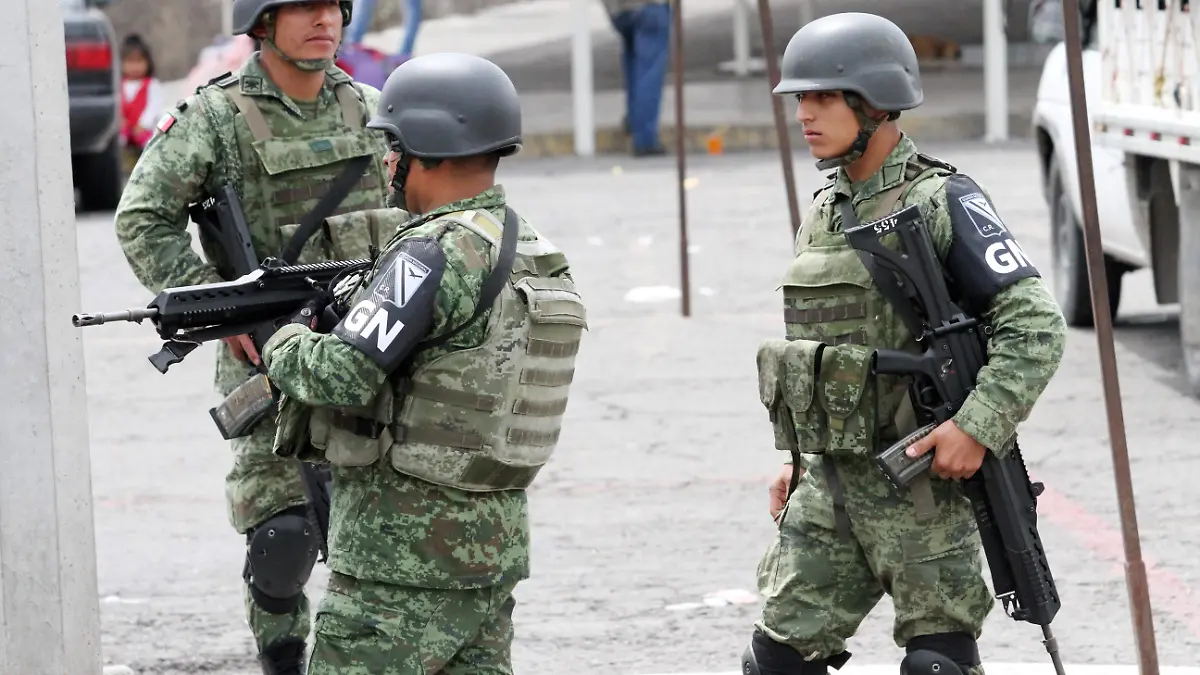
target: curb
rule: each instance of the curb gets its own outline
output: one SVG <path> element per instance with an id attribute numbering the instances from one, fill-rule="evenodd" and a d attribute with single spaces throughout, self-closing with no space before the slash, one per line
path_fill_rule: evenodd
<path id="1" fill-rule="evenodd" d="M 686 154 L 716 154 L 770 150 L 779 147 L 774 124 L 735 124 L 724 125 L 687 125 L 684 144 Z M 984 112 L 937 115 L 907 115 L 901 118 L 902 129 L 920 142 L 977 141 L 983 138 L 986 126 Z M 573 130 L 527 133 L 523 148 L 515 158 L 569 157 L 575 155 Z M 629 141 L 627 134 L 620 127 L 605 127 L 596 129 L 595 146 L 597 155 L 629 154 Z M 1009 135 L 1015 139 L 1031 138 L 1033 111 L 1018 111 L 1009 115 Z M 661 128 L 660 137 L 669 154 L 674 155 L 676 133 L 674 124 L 664 124 Z M 803 145 L 797 125 L 789 124 L 789 137 L 794 148 L 801 149 Z"/>

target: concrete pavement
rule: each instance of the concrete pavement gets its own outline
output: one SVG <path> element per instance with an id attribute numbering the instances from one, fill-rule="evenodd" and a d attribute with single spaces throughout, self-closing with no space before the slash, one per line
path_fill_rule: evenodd
<path id="1" fill-rule="evenodd" d="M 541 159 L 505 164 L 500 173 L 516 207 L 570 255 L 591 316 L 558 454 L 530 493 L 534 523 L 534 577 L 517 589 L 515 667 L 525 675 L 729 672 L 735 669 L 757 611 L 755 567 L 772 534 L 764 487 L 781 460 L 757 395 L 753 353 L 760 339 L 779 334 L 777 279 L 790 257 L 790 235 L 778 159 L 773 153 L 747 153 L 692 160 L 687 185 L 693 317 L 680 318 L 674 159 Z M 107 325 L 84 330 L 105 662 L 128 665 L 139 673 L 254 674 L 251 635 L 241 619 L 242 541 L 226 523 L 222 481 L 231 458 L 205 411 L 212 405 L 212 348 L 200 349 L 163 376 L 145 361 L 159 346 L 149 325 Z M 1135 663 L 1095 336 L 1074 329 L 1060 372 L 1021 431 L 1032 473 L 1047 484 L 1038 518 L 1065 606 L 1054 623 L 1064 661 L 1086 667 Z M 1116 332 L 1125 415 L 1161 663 L 1169 667 L 1200 666 L 1200 506 L 1185 477 L 1199 473 L 1200 402 L 1180 394 L 1178 327 L 1172 309 L 1156 306 L 1147 274 L 1127 277 Z M 1036 265 L 1049 265 L 1047 217 L 1029 144 L 924 144 L 923 149 L 958 166 L 989 189 L 1006 221 Z M 61 329 L 70 331 L 70 313 L 140 306 L 148 300 L 118 250 L 109 217 L 95 214 L 78 221 L 82 306 L 62 308 Z M 1047 661 L 1037 627 L 1013 622 L 996 611 L 985 629 L 980 648 L 989 663 L 1027 664 L 1032 675 Z M 885 599 L 849 644 L 859 673 L 893 672 L 902 655 L 890 640 L 891 610 Z M 797 154 L 798 194 L 807 196 L 820 184 L 806 156 Z M 317 601 L 327 575 L 319 566 L 309 593 Z M 1070 674 L 1093 675 L 1103 672 L 1071 667 Z"/>

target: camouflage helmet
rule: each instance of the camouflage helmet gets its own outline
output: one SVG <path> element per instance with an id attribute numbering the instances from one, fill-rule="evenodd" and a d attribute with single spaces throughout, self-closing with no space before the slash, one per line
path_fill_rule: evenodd
<path id="1" fill-rule="evenodd" d="M 911 43 L 903 31 L 891 21 L 877 15 L 865 13 L 839 13 L 820 18 L 803 26 L 789 41 L 782 59 L 780 83 L 772 91 L 776 94 L 795 94 L 812 91 L 835 90 L 857 94 L 862 100 L 877 110 L 896 113 L 919 106 L 923 100 L 918 61 Z"/>
<path id="2" fill-rule="evenodd" d="M 312 0 L 235 0 L 233 7 L 233 35 L 249 34 L 259 22 L 263 14 L 268 11 L 285 5 L 304 4 L 312 2 Z M 339 4 L 343 17 L 343 26 L 348 26 L 351 20 L 353 4 L 352 0 L 339 0 Z"/>
<path id="3" fill-rule="evenodd" d="M 412 157 L 431 159 L 467 157 L 497 152 L 504 156 L 520 151 L 522 140 L 520 100 L 514 85 L 502 69 L 487 59 L 463 53 L 433 53 L 408 60 L 394 70 L 383 86 L 377 112 L 366 126 L 386 133 L 393 147 Z"/>

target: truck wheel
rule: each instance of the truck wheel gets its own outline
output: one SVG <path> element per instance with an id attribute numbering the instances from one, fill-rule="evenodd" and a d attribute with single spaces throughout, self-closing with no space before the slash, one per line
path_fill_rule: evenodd
<path id="1" fill-rule="evenodd" d="M 1053 289 L 1068 325 L 1074 327 L 1093 327 L 1094 321 L 1090 293 L 1084 236 L 1070 199 L 1063 188 L 1060 169 L 1056 163 L 1052 163 L 1050 178 L 1051 244 Z M 1108 299 L 1110 314 L 1115 317 L 1119 308 L 1124 268 L 1105 255 L 1104 266 L 1108 288 Z"/>
<path id="2" fill-rule="evenodd" d="M 124 174 L 121 153 L 122 148 L 119 135 L 114 135 L 113 139 L 105 149 L 98 153 L 73 156 L 74 174 L 80 194 L 80 205 L 84 211 L 114 211 L 119 202 L 124 185 Z"/>

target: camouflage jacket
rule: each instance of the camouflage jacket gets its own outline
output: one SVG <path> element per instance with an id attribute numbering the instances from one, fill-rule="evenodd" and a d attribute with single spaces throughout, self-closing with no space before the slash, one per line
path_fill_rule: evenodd
<path id="1" fill-rule="evenodd" d="M 1057 369 L 1065 347 L 1066 329 L 1061 310 L 1041 277 L 1027 277 L 1003 288 L 991 298 L 980 317 L 994 329 L 987 346 L 988 364 L 978 372 L 976 387 L 953 419 L 959 427 L 985 446 L 1001 452 L 1007 448 L 1019 424 L 1025 420 Z M 880 170 L 862 182 L 856 183 L 850 180 L 844 168 L 837 170 L 831 186 L 819 193 L 797 238 L 797 246 L 807 230 L 814 227 L 839 232 L 843 227 L 835 200 L 840 196 L 850 198 L 859 219 L 867 219 L 884 192 L 900 184 L 905 178 L 906 165 L 918 154 L 915 144 L 906 135 L 887 158 Z M 934 176 L 918 182 L 895 209 L 916 204 L 922 212 L 939 259 L 945 264 L 957 238 L 952 225 L 946 189 L 947 176 Z"/>
<path id="2" fill-rule="evenodd" d="M 338 211 L 383 207 L 386 196 L 386 174 L 381 160 L 388 150 L 383 137 L 375 132 L 347 128 L 335 86 L 352 81 L 346 73 L 332 66 L 316 101 L 298 103 L 273 84 L 255 54 L 240 71 L 224 81 L 224 85 L 256 105 L 274 138 L 256 142 L 253 129 L 232 101 L 220 92 L 220 85 L 211 85 L 185 99 L 165 115 L 131 175 L 115 215 L 116 236 L 137 279 L 153 293 L 172 287 L 222 281 L 213 252 L 217 248 L 202 231 L 199 238 L 204 255 L 195 250 L 188 229 L 188 206 L 216 193 L 228 180 L 240 194 L 253 243 L 259 259 L 278 254 L 301 217 L 317 200 L 329 179 L 320 176 L 337 174 L 339 160 L 368 151 L 374 158 L 364 177 L 342 204 Z M 217 343 L 217 389 L 224 395 L 246 379 L 249 367 L 236 361 L 224 343 Z M 377 107 L 380 92 L 364 84 L 352 84 L 361 95 L 363 123 Z M 332 257 L 313 236 L 300 258 L 303 262 Z M 261 157 L 272 162 L 265 167 Z"/>
<path id="3" fill-rule="evenodd" d="M 431 588 L 472 588 L 517 581 L 528 577 L 530 537 L 526 493 L 520 490 L 476 494 L 440 486 L 401 474 L 383 463 L 359 468 L 332 467 L 336 486 L 331 513 L 328 567 L 336 572 L 380 582 Z M 264 354 L 271 379 L 284 394 L 309 406 L 367 406 L 389 381 L 389 374 L 361 352 L 331 334 L 321 335 L 295 324 L 283 328 L 268 341 Z M 429 338 L 437 337 L 464 323 L 473 315 L 482 285 L 494 262 L 489 246 L 477 235 L 463 228 L 454 228 L 442 240 L 447 265 L 436 294 Z M 486 209 L 503 222 L 505 201 L 503 187 L 497 185 L 475 197 L 449 204 L 402 224 L 381 258 L 404 238 L 431 235 L 442 227 L 438 216 L 473 209 Z M 413 369 L 447 352 L 475 347 L 485 338 L 490 310 L 445 344 L 414 353 Z M 533 239 L 523 222 L 519 240 Z"/>

